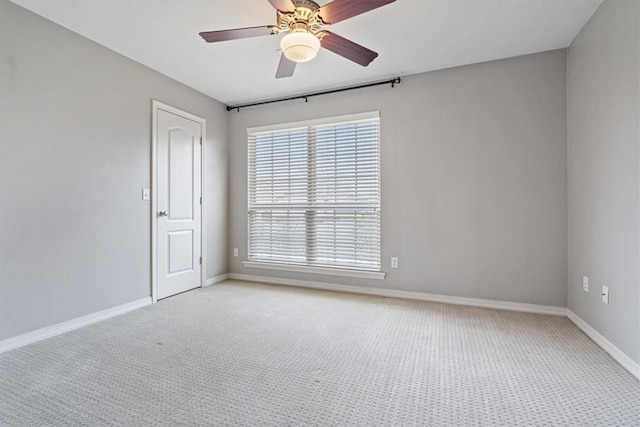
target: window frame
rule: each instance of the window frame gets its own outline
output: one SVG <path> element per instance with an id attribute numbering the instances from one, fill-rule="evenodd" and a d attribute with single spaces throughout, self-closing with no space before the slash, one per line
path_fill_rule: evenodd
<path id="1" fill-rule="evenodd" d="M 241 262 L 245 267 L 263 269 L 340 276 L 354 277 L 380 280 L 385 278 L 386 273 L 382 272 L 382 241 L 381 192 L 381 161 L 380 157 L 381 137 L 379 132 L 377 141 L 378 159 L 378 201 L 379 207 L 377 208 L 379 225 L 379 252 L 380 265 L 377 270 L 343 266 L 324 266 L 300 263 L 290 263 L 279 261 L 254 260 L 248 259 Z M 362 113 L 283 123 L 247 128 L 247 149 L 249 149 L 249 137 L 253 134 L 290 130 L 317 126 L 330 125 L 367 120 L 378 120 L 379 127 L 380 111 L 371 111 Z M 250 223 L 249 213 L 251 208 L 248 196 L 246 200 L 247 206 L 246 212 L 247 226 L 247 248 L 251 248 Z M 251 192 L 251 182 L 247 180 L 247 195 Z M 250 167 L 247 151 L 247 173 Z M 246 255 L 249 256 L 249 250 Z"/>

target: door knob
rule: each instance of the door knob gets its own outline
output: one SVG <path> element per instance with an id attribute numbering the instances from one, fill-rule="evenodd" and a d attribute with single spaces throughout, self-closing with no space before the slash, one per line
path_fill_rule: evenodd
<path id="1" fill-rule="evenodd" d="M 158 212 L 158 216 L 162 217 L 164 216 L 168 216 L 168 212 L 165 210 Z"/>

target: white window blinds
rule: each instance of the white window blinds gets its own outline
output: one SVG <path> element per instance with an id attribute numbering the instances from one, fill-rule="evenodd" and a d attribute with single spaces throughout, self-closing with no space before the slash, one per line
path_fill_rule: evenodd
<path id="1" fill-rule="evenodd" d="M 377 112 L 266 128 L 248 129 L 248 198 L 249 260 L 313 266 L 345 268 L 380 271 L 380 184 L 379 161 L 379 116 Z"/>

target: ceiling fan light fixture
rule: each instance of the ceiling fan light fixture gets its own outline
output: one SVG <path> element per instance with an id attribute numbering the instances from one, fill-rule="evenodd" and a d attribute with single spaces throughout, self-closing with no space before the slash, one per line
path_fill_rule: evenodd
<path id="1" fill-rule="evenodd" d="M 315 58 L 321 46 L 318 38 L 314 35 L 305 31 L 295 31 L 288 34 L 281 40 L 280 46 L 287 59 L 299 63 L 307 62 Z"/>

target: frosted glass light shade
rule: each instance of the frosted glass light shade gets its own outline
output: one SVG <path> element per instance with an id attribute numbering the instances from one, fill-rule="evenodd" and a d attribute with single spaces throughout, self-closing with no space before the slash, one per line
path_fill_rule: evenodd
<path id="1" fill-rule="evenodd" d="M 317 54 L 320 47 L 320 42 L 317 37 L 310 33 L 306 32 L 293 32 L 287 35 L 280 41 L 281 48 L 284 54 L 289 60 L 300 63 L 309 61 L 316 57 Z"/>

